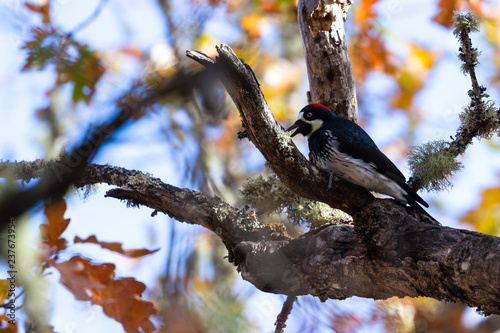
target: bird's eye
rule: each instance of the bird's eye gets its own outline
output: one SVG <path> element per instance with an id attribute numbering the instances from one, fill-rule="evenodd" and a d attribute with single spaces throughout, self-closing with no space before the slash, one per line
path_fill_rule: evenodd
<path id="1" fill-rule="evenodd" d="M 311 118 L 312 116 L 312 112 L 308 112 L 307 114 L 307 118 Z"/>

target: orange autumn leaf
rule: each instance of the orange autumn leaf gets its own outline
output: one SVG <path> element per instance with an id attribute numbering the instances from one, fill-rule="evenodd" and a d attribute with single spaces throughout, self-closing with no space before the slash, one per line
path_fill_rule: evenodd
<path id="1" fill-rule="evenodd" d="M 496 188 L 490 188 L 483 191 L 482 196 L 482 200 L 478 207 L 470 211 L 460 219 L 461 222 L 474 224 L 478 231 L 492 235 L 499 236 L 500 234 L 500 187 Z"/>
<path id="2" fill-rule="evenodd" d="M 260 38 L 262 31 L 261 27 L 264 25 L 264 19 L 261 15 L 255 14 L 250 14 L 252 15 L 247 15 L 242 18 L 240 22 L 240 24 L 242 28 L 248 35 L 251 39 L 256 39 Z"/>
<path id="3" fill-rule="evenodd" d="M 10 322 L 8 321 L 12 322 L 12 318 L 11 320 L 6 314 L 1 314 L 0 317 L 0 333 L 17 333 L 18 331 L 17 327 L 17 323 L 18 322 L 14 321 L 15 324 L 8 323 Z M 2 327 L 3 325 L 3 329 Z"/>
<path id="4" fill-rule="evenodd" d="M 491 10 L 486 9 L 483 3 L 483 0 L 470 0 L 466 1 L 452 0 L 439 0 L 438 7 L 438 13 L 433 17 L 433 21 L 442 25 L 450 29 L 453 25 L 453 19 L 454 13 L 461 10 L 465 10 L 474 12 L 476 16 L 486 19 L 494 19 L 495 16 L 493 15 Z"/>
<path id="5" fill-rule="evenodd" d="M 266 13 L 278 13 L 279 11 L 279 6 L 278 1 L 268 0 L 259 0 L 259 5 L 261 10 Z"/>
<path id="6" fill-rule="evenodd" d="M 56 263 L 54 259 L 47 262 L 49 264 L 59 270 L 61 275 L 60 282 L 71 291 L 77 300 L 91 300 L 92 296 L 91 290 L 92 291 L 103 289 L 116 277 L 114 272 L 115 268 L 114 264 L 108 263 L 97 265 L 92 264 L 90 260 L 82 258 L 78 256 L 74 256 L 70 260 L 60 263 Z"/>
<path id="7" fill-rule="evenodd" d="M 431 51 L 425 49 L 413 43 L 410 43 L 409 48 L 409 53 L 403 65 L 395 75 L 397 83 L 400 89 L 399 93 L 395 95 L 390 105 L 394 108 L 408 109 L 412 105 L 415 94 L 423 87 L 426 79 L 430 70 L 433 66 L 435 59 L 437 58 L 437 54 Z"/>
<path id="8" fill-rule="evenodd" d="M 115 265 L 110 263 L 95 264 L 88 259 L 83 258 L 79 256 L 74 256 L 70 260 L 60 263 L 56 263 L 54 259 L 47 262 L 59 271 L 61 275 L 60 282 L 73 293 L 76 299 L 84 301 L 88 300 L 93 304 L 102 306 L 104 313 L 110 317 L 121 323 L 124 329 L 128 333 L 138 333 L 140 328 L 147 333 L 153 332 L 156 328 L 149 318 L 157 313 L 152 302 L 146 301 L 140 298 L 147 287 L 141 282 L 137 281 L 133 278 L 121 278 L 115 279 Z"/>
<path id="9" fill-rule="evenodd" d="M 43 23 L 45 24 L 50 23 L 50 5 L 49 1 L 45 0 L 46 1 L 42 1 L 40 5 L 38 5 L 27 3 L 24 4 L 27 8 L 34 12 L 41 14 L 43 19 Z"/>
<path id="10" fill-rule="evenodd" d="M 394 56 L 387 48 L 383 40 L 380 35 L 375 35 L 367 31 L 362 31 L 354 38 L 354 42 L 352 46 L 351 57 L 353 73 L 356 79 L 362 82 L 364 81 L 368 73 L 375 70 L 392 76 L 396 70 Z"/>
<path id="11" fill-rule="evenodd" d="M 439 10 L 437 14 L 433 17 L 433 21 L 442 25 L 449 28 L 453 25 L 453 16 L 455 11 L 459 9 L 459 1 L 455 0 L 440 0 L 438 4 L 438 8 Z"/>
<path id="12" fill-rule="evenodd" d="M 43 237 L 45 238 L 44 243 L 55 250 L 53 251 L 60 251 L 66 248 L 67 243 L 66 239 L 60 237 L 67 227 L 69 225 L 70 219 L 64 219 L 64 214 L 66 210 L 67 206 L 64 198 L 60 197 L 54 197 L 46 206 L 44 213 L 46 217 L 48 223 L 40 225 L 40 230 Z"/>
<path id="13" fill-rule="evenodd" d="M 143 331 L 148 333 L 156 330 L 154 325 L 148 318 L 156 313 L 153 303 L 142 300 L 139 298 L 145 290 L 145 285 L 132 278 L 122 278 L 117 280 L 112 281 L 108 289 L 115 293 L 110 297 L 105 297 L 110 295 L 104 295 L 103 310 L 106 315 L 122 323 L 126 332 L 136 332 L 138 327 L 141 327 Z"/>
<path id="14" fill-rule="evenodd" d="M 126 256 L 133 257 L 135 258 L 151 254 L 156 252 L 160 249 L 151 250 L 145 249 L 132 249 L 126 250 L 122 248 L 122 244 L 117 242 L 105 242 L 97 240 L 96 236 L 92 235 L 86 239 L 82 239 L 77 236 L 74 239 L 74 243 L 92 243 L 100 245 L 103 248 L 122 254 Z"/>
<path id="15" fill-rule="evenodd" d="M 371 24 L 371 22 L 370 22 L 376 15 L 373 9 L 374 5 L 377 4 L 378 0 L 361 0 L 358 4 L 355 11 L 354 12 L 354 18 L 357 24 L 361 27 L 365 28 L 366 26 Z"/>

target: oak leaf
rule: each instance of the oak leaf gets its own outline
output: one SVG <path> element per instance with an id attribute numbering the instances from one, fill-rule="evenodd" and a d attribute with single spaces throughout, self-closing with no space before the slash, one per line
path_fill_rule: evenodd
<path id="1" fill-rule="evenodd" d="M 84 301 L 89 301 L 93 304 L 102 306 L 104 313 L 110 317 L 121 323 L 127 333 L 138 333 L 140 328 L 147 333 L 153 332 L 156 328 L 149 318 L 157 313 L 152 302 L 141 299 L 142 294 L 147 287 L 141 282 L 137 281 L 133 278 L 121 278 L 115 279 L 115 265 L 111 263 L 94 264 L 88 259 L 79 256 L 75 256 L 65 262 L 57 263 L 53 260 L 49 260 L 48 264 L 59 270 L 61 277 L 60 282 L 73 293 L 76 299 Z"/>
<path id="2" fill-rule="evenodd" d="M 60 237 L 67 227 L 69 225 L 70 219 L 64 219 L 64 214 L 67 207 L 65 200 L 61 197 L 54 197 L 46 206 L 44 212 L 47 220 L 47 224 L 40 224 L 40 230 L 42 235 L 45 239 L 43 243 L 47 245 L 56 252 L 60 251 L 66 248 L 67 243 L 66 239 Z"/>
<path id="3" fill-rule="evenodd" d="M 52 34 L 47 30 L 42 28 L 36 27 L 32 31 L 32 40 L 26 42 L 22 47 L 22 49 L 28 50 L 28 56 L 24 65 L 21 71 L 36 70 L 40 70 L 44 68 L 55 57 L 56 53 L 56 47 L 54 42 L 48 38 Z"/>
<path id="4" fill-rule="evenodd" d="M 104 64 L 98 56 L 96 51 L 90 50 L 88 46 L 76 44 L 78 52 L 78 57 L 72 61 L 66 62 L 62 68 L 62 70 L 58 70 L 58 79 L 60 83 L 72 82 L 74 85 L 72 98 L 74 104 L 81 100 L 85 102 L 87 105 L 90 104 L 91 99 L 96 90 L 96 85 L 99 80 L 106 71 Z"/>
<path id="5" fill-rule="evenodd" d="M 82 239 L 77 236 L 74 239 L 74 243 L 93 243 L 99 245 L 103 248 L 125 255 L 125 256 L 137 258 L 157 252 L 159 249 L 152 250 L 144 249 L 130 249 L 126 250 L 122 248 L 122 244 L 118 242 L 105 242 L 97 240 L 96 236 L 92 235 L 86 239 Z"/>

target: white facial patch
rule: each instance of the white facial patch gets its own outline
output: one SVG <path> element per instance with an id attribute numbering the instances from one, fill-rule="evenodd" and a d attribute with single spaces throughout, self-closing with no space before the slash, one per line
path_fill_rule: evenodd
<path id="1" fill-rule="evenodd" d="M 323 125 L 323 121 L 321 119 L 309 120 L 305 119 L 304 116 L 304 112 L 300 112 L 298 115 L 297 120 L 300 120 L 310 125 L 311 125 L 311 130 L 308 135 L 307 133 L 307 138 L 308 138 Z"/>

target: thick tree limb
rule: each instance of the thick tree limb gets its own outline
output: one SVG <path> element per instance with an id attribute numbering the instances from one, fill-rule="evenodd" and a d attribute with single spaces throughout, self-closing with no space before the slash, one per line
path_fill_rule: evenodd
<path id="1" fill-rule="evenodd" d="M 500 238 L 479 233 L 420 223 L 405 213 L 402 207 L 389 203 L 394 208 L 387 214 L 385 201 L 377 200 L 358 217 L 356 227 L 340 226 L 328 226 L 315 233 L 309 233 L 297 239 L 288 241 L 277 241 L 266 244 L 253 242 L 240 242 L 235 251 L 237 258 L 244 257 L 241 265 L 243 277 L 262 290 L 295 295 L 310 294 L 324 299 L 344 299 L 354 295 L 376 299 L 385 299 L 389 295 L 404 297 L 428 296 L 440 300 L 456 301 L 460 300 L 470 306 L 475 306 L 486 315 L 500 313 Z M 264 267 L 273 267 L 272 271 Z"/>
<path id="2" fill-rule="evenodd" d="M 229 259 L 238 266 L 243 278 L 250 282 L 263 291 L 289 295 L 312 295 L 324 299 L 343 299 L 353 296 L 382 299 L 398 296 L 428 296 L 439 300 L 460 301 L 475 307 L 486 314 L 500 314 L 500 238 L 479 233 L 422 223 L 406 213 L 405 208 L 391 200 L 376 199 L 355 217 L 356 227 L 330 225 L 310 232 L 296 239 L 290 239 L 281 228 L 262 225 L 251 212 L 233 207 L 218 198 L 194 191 L 174 187 L 141 172 L 105 165 L 90 164 L 82 172 L 77 180 L 77 187 L 87 184 L 104 183 L 120 186 L 107 192 L 107 196 L 125 200 L 132 204 L 141 204 L 168 215 L 177 220 L 200 225 L 216 233 L 224 243 L 229 251 Z M 0 176 L 5 177 L 6 173 L 13 177 L 26 180 L 37 177 L 36 171 L 41 161 L 29 162 L 0 162 Z M 43 167 L 50 168 L 50 163 Z"/>
<path id="3" fill-rule="evenodd" d="M 311 102 L 321 103 L 329 107 L 334 113 L 357 122 L 357 105 L 356 92 L 347 45 L 345 37 L 344 22 L 347 18 L 347 14 L 351 4 L 351 0 L 300 0 L 298 4 L 298 21 L 304 48 L 304 52 L 309 80 Z"/>

